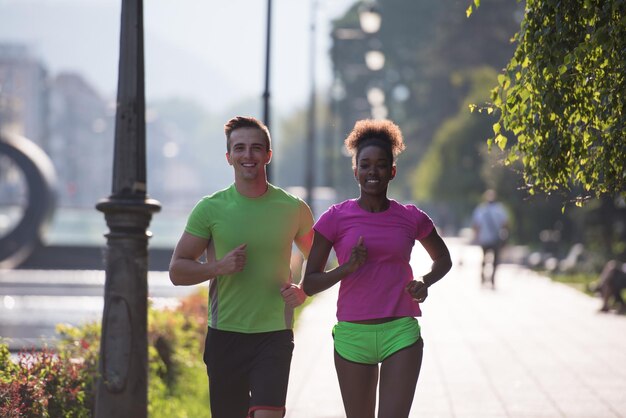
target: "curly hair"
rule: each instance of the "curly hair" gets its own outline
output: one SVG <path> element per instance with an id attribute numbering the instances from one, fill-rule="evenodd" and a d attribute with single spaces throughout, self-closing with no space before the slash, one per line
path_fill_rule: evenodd
<path id="1" fill-rule="evenodd" d="M 369 145 L 378 146 L 388 153 L 390 161 L 394 162 L 396 157 L 405 149 L 405 146 L 402 133 L 400 129 L 396 124 L 389 120 L 377 120 L 367 119 L 357 121 L 354 127 L 344 142 L 346 148 L 353 158 L 354 166 L 362 149 Z"/>

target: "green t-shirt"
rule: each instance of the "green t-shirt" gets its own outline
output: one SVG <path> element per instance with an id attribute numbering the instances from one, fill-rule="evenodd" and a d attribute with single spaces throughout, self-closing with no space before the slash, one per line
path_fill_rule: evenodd
<path id="1" fill-rule="evenodd" d="M 246 244 L 246 267 L 239 273 L 217 277 L 211 281 L 209 295 L 209 326 L 216 329 L 246 333 L 266 332 L 293 328 L 293 310 L 284 303 L 280 291 L 283 284 L 291 281 L 290 263 L 293 240 L 311 231 L 314 217 L 305 202 L 277 187 L 269 185 L 267 193 L 257 198 L 248 198 L 238 193 L 234 185 L 200 200 L 190 214 L 185 231 L 197 237 L 213 240 L 217 259 L 221 259 L 229 252 L 241 244 Z"/>

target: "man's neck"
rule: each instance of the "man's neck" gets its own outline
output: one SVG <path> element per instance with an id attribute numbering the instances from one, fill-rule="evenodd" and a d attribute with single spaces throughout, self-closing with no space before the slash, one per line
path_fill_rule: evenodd
<path id="1" fill-rule="evenodd" d="M 238 193 L 246 197 L 250 198 L 254 198 L 259 197 L 266 193 L 268 189 L 268 185 L 267 178 L 263 177 L 262 181 L 256 180 L 255 181 L 235 180 L 235 186 Z"/>

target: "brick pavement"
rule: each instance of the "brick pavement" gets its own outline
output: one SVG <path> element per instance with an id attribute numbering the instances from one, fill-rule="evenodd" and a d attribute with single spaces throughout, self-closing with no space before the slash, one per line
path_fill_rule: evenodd
<path id="1" fill-rule="evenodd" d="M 626 417 L 626 316 L 597 313 L 601 301 L 517 266 L 503 264 L 498 273 L 496 290 L 480 287 L 478 271 L 479 248 L 459 245 L 455 240 L 448 240 L 455 265 L 449 275 L 431 289 L 429 298 L 423 305 L 423 316 L 420 320 L 425 343 L 424 361 L 410 417 L 446 418 L 451 417 L 579 417 L 583 418 Z M 330 331 L 335 319 L 336 288 L 316 296 L 313 302 L 302 312 L 296 330 L 296 344 L 287 403 L 287 418 L 334 418 L 345 417 L 332 361 L 332 340 Z M 419 249 L 414 256 L 413 268 L 416 274 L 426 271 L 423 251 Z"/>

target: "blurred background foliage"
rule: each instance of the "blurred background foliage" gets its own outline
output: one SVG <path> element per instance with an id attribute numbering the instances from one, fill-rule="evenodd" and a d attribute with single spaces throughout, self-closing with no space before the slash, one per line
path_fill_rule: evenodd
<path id="1" fill-rule="evenodd" d="M 530 187 L 524 179 L 524 167 L 520 160 L 505 165 L 507 153 L 495 146 L 488 150 L 487 139 L 494 136 L 493 126 L 500 118 L 494 111 L 470 112 L 470 105 L 489 103 L 492 90 L 498 86 L 498 78 L 513 56 L 517 45 L 514 39 L 524 18 L 525 3 L 508 0 L 484 0 L 471 16 L 467 16 L 468 1 L 411 0 L 380 0 L 375 3 L 358 1 L 340 18 L 333 22 L 331 55 L 333 64 L 334 81 L 328 92 L 320 92 L 317 104 L 319 117 L 317 121 L 318 141 L 317 185 L 336 187 L 338 200 L 357 196 L 358 190 L 352 176 L 350 159 L 342 152 L 342 141 L 358 119 L 384 117 L 394 120 L 403 130 L 408 148 L 398 160 L 398 175 L 391 186 L 391 194 L 399 200 L 410 201 L 427 210 L 445 233 L 456 234 L 470 226 L 471 213 L 486 188 L 493 188 L 511 213 L 512 220 L 511 243 L 525 246 L 531 251 L 541 251 L 544 257 L 566 258 L 576 243 L 582 243 L 588 256 L 587 269 L 596 270 L 608 259 L 626 257 L 626 206 L 622 194 L 608 194 L 577 207 L 575 203 L 581 187 L 557 193 L 529 193 Z M 276 154 L 278 182 L 284 186 L 298 185 L 300 164 L 306 157 L 302 152 L 306 138 L 306 113 L 301 111 L 286 120 L 280 135 L 289 143 Z M 375 8 L 382 18 L 379 30 L 369 34 L 362 29 L 358 17 L 364 6 Z M 384 64 L 379 68 L 367 62 L 367 52 L 378 51 L 384 56 Z M 372 101 L 372 90 L 377 93 Z"/>
<path id="2" fill-rule="evenodd" d="M 558 115 L 560 85 L 568 92 L 568 105 L 596 106 L 608 129 L 594 136 L 606 156 L 623 152 L 623 106 L 620 98 L 624 97 L 623 47 L 626 24 L 624 1 L 571 1 L 556 11 L 557 0 L 443 0 L 355 0 L 352 6 L 332 22 L 327 33 L 315 33 L 319 37 L 330 37 L 331 83 L 312 85 L 312 102 L 288 109 L 274 108 L 270 126 L 274 151 L 269 180 L 282 187 L 303 187 L 313 166 L 314 187 L 325 187 L 331 192 L 314 206 L 316 217 L 331 203 L 358 195 L 350 160 L 343 150 L 343 141 L 357 120 L 365 118 L 388 118 L 400 125 L 408 148 L 398 159 L 398 175 L 391 185 L 390 196 L 405 202 L 413 202 L 427 211 L 446 235 L 459 235 L 470 226 L 471 213 L 486 188 L 493 188 L 510 212 L 513 223 L 511 243 L 563 259 L 578 242 L 601 264 L 612 257 L 626 261 L 626 206 L 623 190 L 595 196 L 577 207 L 577 197 L 592 192 L 585 184 L 571 184 L 564 190 L 540 189 L 533 181 L 544 181 L 544 175 L 528 175 L 529 162 L 553 161 L 566 171 L 582 161 L 603 163 L 604 158 L 568 159 L 555 152 L 575 143 L 576 135 L 550 136 L 549 153 L 540 146 L 523 151 L 528 158 L 511 159 L 510 148 L 488 147 L 488 139 L 494 137 L 494 125 L 508 138 L 507 146 L 515 146 L 518 132 L 535 111 Z M 148 103 L 147 118 L 148 183 L 151 195 L 162 203 L 163 210 L 154 220 L 154 245 L 171 247 L 179 236 L 187 214 L 200 197 L 230 185 L 233 170 L 225 162 L 224 122 L 236 114 L 259 115 L 260 97 L 243 98 L 238 104 L 211 111 L 185 97 Z M 114 120 L 113 109 L 78 76 L 57 76 L 50 84 L 50 93 L 62 106 L 51 106 L 50 147 L 46 148 L 59 174 L 59 208 L 83 209 L 81 216 L 59 211 L 72 221 L 52 225 L 49 242 L 59 243 L 71 233 L 93 231 L 91 241 L 101 244 L 102 215 L 93 211 L 93 203 L 110 193 L 111 161 L 101 155 L 111 155 Z M 537 84 L 543 69 L 524 63 L 524 53 L 544 59 L 551 82 L 533 85 L 534 103 L 541 105 L 543 94 L 549 95 L 551 107 L 535 109 L 514 123 L 502 119 L 507 95 L 523 94 L 518 89 L 508 93 L 502 80 L 520 80 L 532 73 Z M 580 95 L 580 67 L 595 73 L 597 83 L 586 86 L 594 94 Z M 366 30 L 360 21 L 364 11 L 373 11 L 381 18 L 379 26 Z M 0 99 L 0 121 L 6 126 L 14 109 Z M 582 30 L 589 32 L 589 47 L 574 48 Z M 616 177 L 624 171 L 617 158 L 606 160 Z M 547 31 L 545 41 L 532 43 L 532 32 L 539 36 L 544 24 Z M 573 16 L 566 26 L 556 24 L 563 16 Z M 76 221 L 94 219 L 95 224 L 76 226 Z M 470 105 L 479 105 L 483 112 L 470 112 Z M 583 175 L 594 181 L 603 176 Z M 559 40 L 558 31 L 565 31 L 566 37 Z M 290 62 L 275 62 L 279 66 L 289 66 Z M 496 91 L 501 101 L 492 103 Z M 558 125 L 563 133 L 569 125 Z M 533 5 L 533 15 L 525 13 Z"/>

